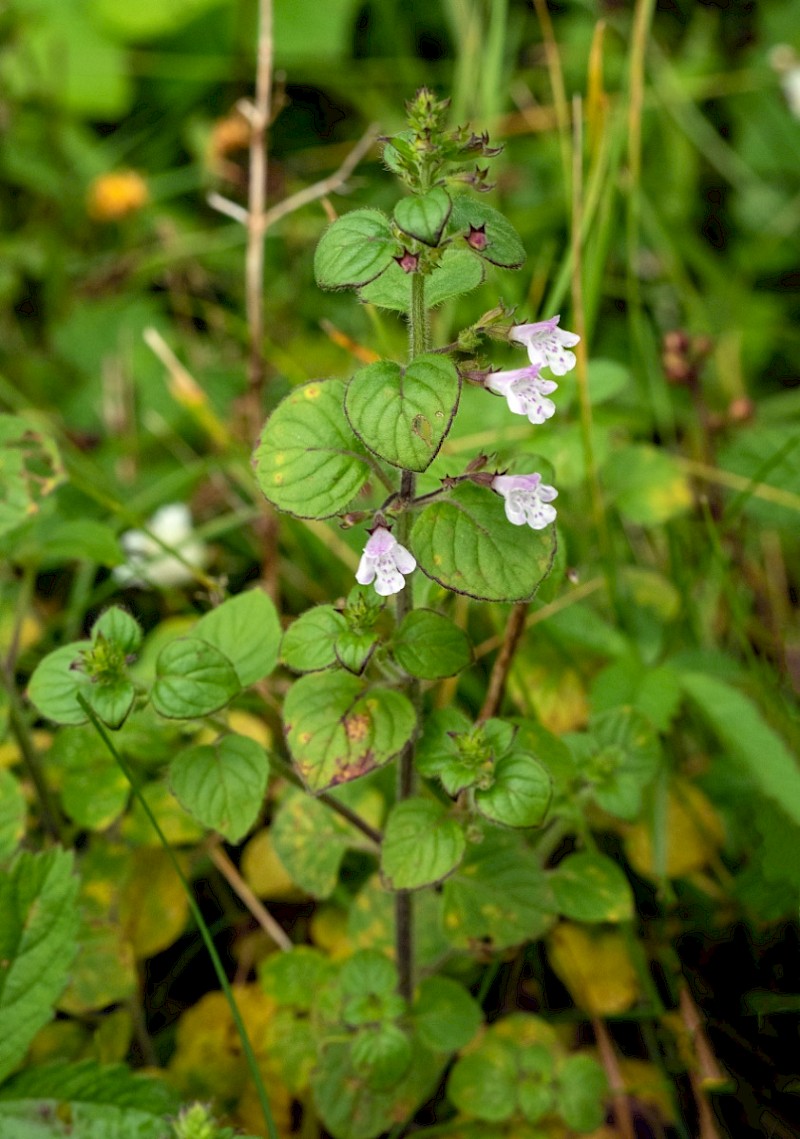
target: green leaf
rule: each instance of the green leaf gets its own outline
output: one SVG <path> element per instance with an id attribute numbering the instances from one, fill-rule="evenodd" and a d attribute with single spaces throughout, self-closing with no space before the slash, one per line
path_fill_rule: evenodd
<path id="1" fill-rule="evenodd" d="M 336 662 L 334 644 L 337 636 L 346 629 L 344 617 L 332 605 L 318 605 L 301 614 L 284 633 L 281 645 L 281 658 L 286 666 L 296 672 L 302 673 L 319 671 L 328 668 Z"/>
<path id="2" fill-rule="evenodd" d="M 745 695 L 719 679 L 700 673 L 686 672 L 680 677 L 683 690 L 695 705 L 726 750 L 730 758 L 746 770 L 754 783 L 765 796 L 775 801 L 795 823 L 800 823 L 800 773 L 796 761 L 781 738 L 763 718 L 757 706 Z"/>
<path id="3" fill-rule="evenodd" d="M 541 531 L 511 525 L 506 518 L 501 497 L 488 489 L 465 483 L 458 486 L 446 497 L 436 501 L 423 509 L 412 530 L 409 545 L 423 572 L 446 588 L 479 600 L 500 601 L 521 601 L 531 599 L 553 564 L 556 542 L 554 526 Z"/>
<path id="4" fill-rule="evenodd" d="M 23 1060 L 33 1036 L 52 1018 L 54 1005 L 64 988 L 76 949 L 78 879 L 73 874 L 73 853 L 54 848 L 43 853 L 20 852 L 7 873 L 0 876 L 0 1020 L 4 1025 L 0 1037 L 0 1082 Z"/>
<path id="5" fill-rule="evenodd" d="M 353 433 L 344 415 L 344 382 L 339 380 L 313 381 L 297 389 L 281 402 L 267 421 L 253 456 L 257 481 L 265 497 L 282 511 L 303 518 L 324 519 L 344 510 L 365 483 L 371 471 L 363 446 Z"/>
<path id="6" fill-rule="evenodd" d="M 470 762 L 460 755 L 456 737 L 470 732 L 472 724 L 465 714 L 456 709 L 451 707 L 435 710 L 424 718 L 422 734 L 417 742 L 414 760 L 418 771 L 426 777 L 438 777 L 449 794 L 454 796 L 463 788 L 472 786 L 491 770 L 491 756 L 484 760 Z"/>
<path id="7" fill-rule="evenodd" d="M 648 719 L 634 709 L 625 707 L 599 714 L 591 719 L 588 735 L 570 736 L 567 740 L 584 778 L 592 784 L 592 796 L 599 806 L 610 814 L 631 822 L 639 815 L 644 790 L 653 781 L 662 763 L 662 753 L 658 739 Z"/>
<path id="8" fill-rule="evenodd" d="M 590 1056 L 576 1054 L 566 1058 L 561 1068 L 558 1079 L 558 1110 L 568 1127 L 578 1132 L 590 1132 L 600 1127 L 605 1117 L 605 1098 L 609 1091 L 605 1072 L 598 1062 Z"/>
<path id="9" fill-rule="evenodd" d="M 551 1049 L 543 1044 L 535 1044 L 525 1049 L 521 1058 L 523 1071 L 518 1087 L 518 1098 L 521 1111 L 529 1122 L 534 1124 L 540 1121 L 542 1117 L 552 1111 L 555 1105 L 555 1089 L 553 1085 L 553 1078 L 555 1071 L 555 1058 Z"/>
<path id="10" fill-rule="evenodd" d="M 412 1056 L 412 1044 L 407 1034 L 394 1024 L 388 1023 L 375 1027 L 368 1027 L 358 1034 L 352 1045 L 351 1056 L 354 1070 L 358 1076 L 364 1079 L 371 1090 L 384 1091 L 395 1087 L 409 1068 Z"/>
<path id="11" fill-rule="evenodd" d="M 11 772 L 0 768 L 0 863 L 4 862 L 15 850 L 25 832 L 26 802 L 19 782 Z"/>
<path id="12" fill-rule="evenodd" d="M 441 804 L 432 800 L 413 797 L 397 803 L 392 809 L 387 820 L 381 851 L 381 873 L 388 886 L 395 890 L 413 890 L 443 880 L 461 862 L 466 846 L 466 840 L 462 826 Z"/>
<path id="13" fill-rule="evenodd" d="M 115 761 L 110 755 L 94 729 L 90 727 L 68 727 L 58 733 L 47 757 L 48 764 L 59 772 L 62 805 L 69 817 L 80 827 L 100 831 L 110 826 L 124 811 L 130 791 L 130 785 Z"/>
<path id="14" fill-rule="evenodd" d="M 267 785 L 269 765 L 263 746 L 246 737 L 232 734 L 220 737 L 214 744 L 189 748 L 179 753 L 171 763 L 169 774 L 172 789 L 183 806 L 205 826 L 220 833 L 232 843 L 238 843 L 250 829 L 260 813 Z"/>
<path id="15" fill-rule="evenodd" d="M 586 852 L 580 852 L 567 856 L 550 875 L 550 882 L 558 909 L 563 916 L 582 922 L 617 922 L 628 921 L 633 917 L 634 909 L 632 890 L 624 872 L 613 860 L 603 855 Z"/>
<path id="16" fill-rule="evenodd" d="M 314 269 L 317 282 L 322 289 L 338 289 L 362 286 L 375 279 L 392 263 L 394 256 L 400 253 L 389 222 L 385 215 L 375 209 L 357 209 L 334 221 L 323 234 L 315 250 Z"/>
<path id="17" fill-rule="evenodd" d="M 453 207 L 448 226 L 448 233 L 461 234 L 466 237 L 471 227 L 477 229 L 484 227 L 487 241 L 486 248 L 478 253 L 481 257 L 499 267 L 517 269 L 521 267 L 525 260 L 525 251 L 517 232 L 504 216 L 481 200 L 470 195 L 461 195 L 453 199 Z"/>
<path id="18" fill-rule="evenodd" d="M 356 632 L 346 628 L 337 637 L 334 646 L 335 655 L 338 662 L 348 671 L 356 675 L 362 674 L 378 642 L 376 635 L 373 631 Z"/>
<path id="19" fill-rule="evenodd" d="M 28 688 L 28 697 L 42 715 L 60 724 L 72 725 L 85 723 L 88 717 L 76 698 L 81 694 L 88 702 L 91 698 L 91 681 L 85 672 L 73 666 L 79 661 L 81 653 L 91 648 L 91 641 L 79 641 L 59 648 L 50 653 L 38 664 L 31 677 Z"/>
<path id="20" fill-rule="evenodd" d="M 365 445 L 380 458 L 395 466 L 420 472 L 424 471 L 436 456 L 449 430 L 458 405 L 460 390 L 460 379 L 454 365 L 447 357 L 428 354 L 416 357 L 405 369 L 392 361 L 378 361 L 359 370 L 348 383 L 345 399 L 345 411 L 352 428 Z"/>
<path id="21" fill-rule="evenodd" d="M 471 663 L 472 655 L 469 639 L 463 631 L 446 617 L 432 610 L 416 609 L 407 614 L 396 633 L 393 642 L 393 652 L 397 661 L 409 675 L 424 679 L 434 680 L 456 675 Z"/>
<path id="22" fill-rule="evenodd" d="M 447 1087 L 448 1097 L 458 1109 L 467 1116 L 494 1123 L 509 1119 L 514 1114 L 516 1107 L 518 1073 L 514 1047 L 510 1042 L 494 1037 L 488 1037 L 481 1044 L 478 1050 L 458 1059 L 451 1072 Z"/>
<path id="23" fill-rule="evenodd" d="M 540 938 L 553 923 L 556 907 L 547 878 L 520 835 L 515 832 L 487 829 L 481 842 L 470 847 L 460 867 L 444 884 L 444 930 L 454 946 L 467 949 L 483 939 L 494 949 L 501 949 Z"/>
<path id="24" fill-rule="evenodd" d="M 177 1112 L 178 1101 L 165 1083 L 132 1073 L 121 1065 L 101 1067 L 91 1059 L 77 1064 L 52 1064 L 37 1068 L 29 1068 L 0 1090 L 0 1137 L 6 1139 L 52 1139 L 69 1136 L 74 1139 L 164 1139 L 164 1114 Z"/>
<path id="25" fill-rule="evenodd" d="M 424 1044 L 434 1052 L 453 1052 L 462 1048 L 472 1040 L 483 1021 L 483 1014 L 480 1006 L 462 985 L 448 977 L 427 977 L 419 984 L 412 1011 L 416 1032 Z"/>
<path id="26" fill-rule="evenodd" d="M 261 589 L 255 588 L 230 598 L 200 618 L 193 633 L 222 652 L 234 667 L 241 687 L 246 688 L 269 675 L 277 664 L 281 635 L 280 621 L 273 602 Z"/>
<path id="27" fill-rule="evenodd" d="M 374 687 L 365 692 L 361 680 L 349 674 L 322 672 L 308 675 L 295 682 L 288 692 L 284 706 L 284 719 L 287 742 L 296 768 L 310 790 L 318 792 L 334 785 L 350 781 L 388 762 L 402 749 L 414 730 L 416 715 L 408 699 L 396 691 Z"/>
<path id="28" fill-rule="evenodd" d="M 431 308 L 470 291 L 482 283 L 485 273 L 481 260 L 468 251 L 447 247 L 441 259 L 425 280 L 425 302 L 427 307 Z M 388 269 L 377 279 L 360 290 L 360 296 L 363 301 L 391 310 L 408 313 L 411 308 L 411 285 L 412 275 L 405 272 L 396 262 L 392 262 Z"/>
<path id="29" fill-rule="evenodd" d="M 547 813 L 552 793 L 552 783 L 546 770 L 531 753 L 523 751 L 514 751 L 499 759 L 495 765 L 493 785 L 488 789 L 475 791 L 475 803 L 480 813 L 492 821 L 511 827 L 527 828 L 541 825 Z"/>
<path id="30" fill-rule="evenodd" d="M 452 206 L 450 198 L 443 188 L 435 187 L 427 193 L 401 199 L 397 204 L 394 211 L 394 219 L 398 227 L 406 234 L 429 246 L 437 246 L 439 242 L 451 212 Z"/>
<path id="31" fill-rule="evenodd" d="M 167 644 L 158 656 L 156 664 L 156 681 L 152 690 L 153 705 L 160 714 L 168 718 L 189 719 L 209 715 L 229 702 L 240 691 L 240 684 L 233 666 L 226 656 L 217 648 L 196 637 L 184 637 Z"/>
<path id="32" fill-rule="evenodd" d="M 119 606 L 113 606 L 105 611 L 92 627 L 91 634 L 93 643 L 101 636 L 124 654 L 130 654 L 135 652 L 139 649 L 142 639 L 142 630 L 135 618 L 124 609 Z"/>
<path id="33" fill-rule="evenodd" d="M 272 842 L 279 859 L 294 882 L 307 893 L 317 898 L 327 898 L 336 888 L 340 866 L 346 850 L 361 843 L 358 833 L 328 807 L 304 793 L 291 789 L 282 800 L 271 827 Z"/>
<path id="34" fill-rule="evenodd" d="M 135 688 L 132 682 L 124 677 L 118 677 L 107 680 L 100 680 L 93 684 L 90 693 L 90 702 L 93 709 L 101 720 L 109 727 L 116 729 L 123 723 L 132 708 L 135 697 Z"/>
<path id="35" fill-rule="evenodd" d="M 297 945 L 289 952 L 272 954 L 259 964 L 259 979 L 264 992 L 280 1004 L 302 1011 L 309 1011 L 313 1004 L 316 992 L 330 979 L 334 968 L 333 963 L 319 950 L 309 946 Z"/>
<path id="36" fill-rule="evenodd" d="M 410 1066 L 399 1082 L 393 1088 L 383 1091 L 373 1090 L 365 1079 L 354 1070 L 350 1044 L 333 1042 L 325 1047 L 312 1077 L 312 1086 L 315 1104 L 325 1127 L 335 1139 L 372 1139 L 391 1128 L 398 1120 L 408 1120 L 438 1084 L 442 1066 L 438 1059 L 421 1044 L 414 1044 Z"/>
<path id="37" fill-rule="evenodd" d="M 0 1088 L 0 1111 L 8 1110 L 11 1102 L 25 1100 L 39 1100 L 74 1105 L 87 1104 L 125 1108 L 137 1108 L 143 1112 L 161 1116 L 177 1108 L 177 1097 L 165 1081 L 141 1075 L 120 1064 L 102 1066 L 92 1059 L 74 1063 L 55 1063 L 26 1069 L 14 1077 Z"/>
<path id="38" fill-rule="evenodd" d="M 645 668 L 637 657 L 626 657 L 609 665 L 596 675 L 591 684 L 591 705 L 595 714 L 617 709 L 621 705 L 630 705 L 648 719 L 657 731 L 666 733 L 677 713 L 682 699 L 680 678 L 676 669 L 668 664 Z"/>

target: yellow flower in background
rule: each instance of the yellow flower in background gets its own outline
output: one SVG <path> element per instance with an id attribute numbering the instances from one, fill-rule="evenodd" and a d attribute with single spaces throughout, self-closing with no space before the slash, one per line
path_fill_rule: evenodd
<path id="1" fill-rule="evenodd" d="M 101 222 L 116 221 L 141 209 L 149 201 L 149 190 L 143 176 L 132 170 L 103 174 L 94 179 L 89 188 L 87 196 L 87 213 L 93 220 Z"/>

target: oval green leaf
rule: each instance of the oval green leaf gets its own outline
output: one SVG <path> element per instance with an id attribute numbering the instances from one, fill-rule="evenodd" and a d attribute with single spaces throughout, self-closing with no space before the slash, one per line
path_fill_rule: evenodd
<path id="1" fill-rule="evenodd" d="M 558 1084 L 558 1110 L 564 1121 L 571 1130 L 583 1133 L 593 1131 L 601 1126 L 605 1117 L 605 1099 L 609 1091 L 606 1075 L 600 1064 L 591 1056 L 578 1054 L 567 1057 L 559 1073 Z"/>
<path id="2" fill-rule="evenodd" d="M 379 211 L 372 209 L 359 209 L 349 213 L 332 223 L 322 235 L 315 252 L 314 269 L 317 282 L 321 288 L 334 290 L 364 285 L 378 277 L 392 262 L 399 250 L 388 219 Z"/>
<path id="3" fill-rule="evenodd" d="M 473 1038 L 484 1020 L 480 1005 L 460 983 L 448 977 L 436 976 L 426 978 L 419 984 L 412 1012 L 414 1023 L 419 1037 L 427 1047 L 436 1052 L 454 1052 L 468 1044 Z"/>
<path id="4" fill-rule="evenodd" d="M 452 209 L 451 199 L 442 187 L 435 187 L 426 194 L 408 197 L 400 200 L 394 210 L 394 219 L 398 227 L 406 234 L 429 246 L 438 245 Z"/>
<path id="5" fill-rule="evenodd" d="M 339 380 L 313 381 L 297 389 L 281 402 L 267 421 L 253 456 L 256 478 L 264 496 L 280 510 L 301 518 L 323 519 L 342 511 L 363 486 L 370 472 L 369 464 L 360 441 L 354 435 L 343 414 L 344 382 Z"/>
<path id="6" fill-rule="evenodd" d="M 28 697 L 38 710 L 47 718 L 61 724 L 74 725 L 86 722 L 87 716 L 77 699 L 79 694 L 89 701 L 91 696 L 92 684 L 86 673 L 74 666 L 79 660 L 82 652 L 91 649 L 91 641 L 82 641 L 60 647 L 47 655 L 34 670 L 28 686 Z"/>
<path id="7" fill-rule="evenodd" d="M 307 673 L 324 670 L 336 662 L 335 640 L 346 628 L 343 616 L 330 605 L 319 605 L 301 614 L 284 633 L 281 645 L 281 658 L 287 667 L 298 673 Z"/>
<path id="8" fill-rule="evenodd" d="M 365 692 L 362 682 L 354 675 L 323 671 L 303 677 L 290 688 L 284 704 L 284 720 L 287 742 L 297 769 L 310 791 L 318 792 L 364 775 L 392 759 L 408 741 L 415 727 L 416 715 L 410 701 L 399 693 L 388 689 L 372 688 Z"/>
<path id="9" fill-rule="evenodd" d="M 461 629 L 443 615 L 431 610 L 417 609 L 408 613 L 402 622 L 394 638 L 393 649 L 395 658 L 404 670 L 414 677 L 432 680 L 455 676 L 471 663 L 472 655 L 469 639 Z"/>
<path id="10" fill-rule="evenodd" d="M 506 520 L 502 499 L 489 489 L 466 483 L 455 488 L 450 495 L 434 502 L 422 511 L 412 530 L 409 544 L 421 571 L 448 589 L 481 600 L 508 602 L 530 600 L 552 567 L 556 548 L 555 528 L 551 526 L 540 531 L 514 526 Z"/>
<path id="11" fill-rule="evenodd" d="M 355 433 L 372 452 L 394 466 L 421 472 L 427 468 L 436 456 L 449 430 L 459 402 L 460 378 L 452 362 L 445 357 L 428 354 L 418 357 L 405 369 L 391 361 L 379 361 L 358 371 L 348 383 L 345 400 L 345 413 Z"/>
<path id="12" fill-rule="evenodd" d="M 634 912 L 632 889 L 624 872 L 613 860 L 603 855 L 586 852 L 581 852 L 567 856 L 550 876 L 551 885 L 559 913 L 568 918 L 583 922 L 620 922 L 630 920 Z"/>
<path id="13" fill-rule="evenodd" d="M 381 870 L 383 879 L 389 888 L 396 890 L 414 890 L 442 880 L 456 868 L 462 860 L 466 846 L 465 834 L 459 822 L 438 802 L 415 797 L 399 802 L 392 808 L 387 821 L 381 850 Z"/>
<path id="14" fill-rule="evenodd" d="M 478 1050 L 460 1058 L 452 1069 L 447 1089 L 448 1097 L 459 1110 L 468 1116 L 488 1122 L 497 1123 L 510 1118 L 516 1110 L 518 1077 L 517 1063 L 513 1043 L 494 1037 L 487 1037 L 482 1043 Z"/>
<path id="15" fill-rule="evenodd" d="M 170 782 L 174 793 L 185 809 L 206 827 L 220 833 L 231 842 L 238 843 L 253 825 L 260 811 L 267 785 L 269 765 L 264 748 L 253 740 L 246 737 L 232 734 L 217 739 L 214 744 L 189 748 L 179 753 L 171 763 L 169 771 Z"/>
<path id="16" fill-rule="evenodd" d="M 240 689 L 240 683 L 232 664 L 220 650 L 197 637 L 185 637 L 167 644 L 158 656 L 156 664 L 156 680 L 151 693 L 153 705 L 160 714 L 168 718 L 189 719 L 208 715 L 224 706 Z"/>
<path id="17" fill-rule="evenodd" d="M 476 252 L 487 261 L 502 268 L 519 269 L 525 261 L 525 251 L 518 233 L 502 214 L 481 200 L 472 196 L 462 195 L 453 199 L 453 207 L 447 231 L 454 234 L 461 234 L 466 237 L 470 229 L 484 229 L 486 237 L 486 245 L 484 249 Z"/>
<path id="18" fill-rule="evenodd" d="M 515 751 L 502 757 L 496 764 L 494 782 L 488 790 L 475 792 L 476 808 L 488 819 L 506 826 L 518 828 L 536 827 L 542 824 L 547 813 L 552 793 L 551 780 L 546 770 L 532 754 L 522 751 Z"/>
<path id="19" fill-rule="evenodd" d="M 195 627 L 195 634 L 224 654 L 234 667 L 241 686 L 247 687 L 268 676 L 276 666 L 281 638 L 280 622 L 273 601 L 260 589 L 251 589 L 228 599 L 202 617 Z"/>
<path id="20" fill-rule="evenodd" d="M 521 835 L 516 832 L 486 829 L 482 842 L 470 847 L 462 864 L 444 884 L 444 930 L 454 947 L 468 949 L 477 941 L 485 941 L 489 947 L 498 950 L 542 937 L 553 923 L 556 908 L 548 881 L 535 856 L 525 844 Z"/>
<path id="21" fill-rule="evenodd" d="M 472 290 L 482 283 L 485 273 L 483 262 L 467 250 L 448 247 L 425 281 L 425 302 L 427 307 L 434 307 Z M 411 287 L 412 275 L 406 272 L 394 261 L 379 278 L 360 290 L 360 296 L 363 301 L 394 311 L 409 312 L 411 308 Z"/>

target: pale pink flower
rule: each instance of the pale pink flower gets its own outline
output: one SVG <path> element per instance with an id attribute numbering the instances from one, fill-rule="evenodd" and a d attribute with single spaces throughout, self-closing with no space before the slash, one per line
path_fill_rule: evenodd
<path id="1" fill-rule="evenodd" d="M 403 575 L 411 573 L 416 567 L 416 561 L 412 554 L 398 542 L 387 528 L 379 526 L 371 534 L 364 549 L 356 574 L 356 580 L 362 585 L 374 584 L 375 591 L 381 596 L 388 596 L 397 593 L 404 588 L 405 583 Z"/>
<path id="2" fill-rule="evenodd" d="M 489 390 L 503 396 L 507 401 L 509 409 L 516 414 L 525 415 L 532 424 L 542 424 L 555 413 L 555 404 L 547 396 L 557 389 L 557 385 L 554 381 L 541 378 L 539 374 L 540 368 L 537 364 L 528 367 L 491 373 L 486 377 L 485 386 Z"/>
<path id="3" fill-rule="evenodd" d="M 510 339 L 526 346 L 531 363 L 540 367 L 549 366 L 555 375 L 561 376 L 572 370 L 576 363 L 575 354 L 569 350 L 579 342 L 580 336 L 559 328 L 560 315 L 545 321 L 514 326 L 509 333 Z"/>
<path id="4" fill-rule="evenodd" d="M 556 519 L 556 509 L 550 504 L 558 495 L 554 487 L 542 483 L 540 473 L 533 473 L 528 475 L 511 476 L 499 475 L 492 480 L 491 487 L 504 498 L 504 506 L 507 519 L 513 524 L 519 526 L 526 524 L 535 530 L 543 529 Z"/>

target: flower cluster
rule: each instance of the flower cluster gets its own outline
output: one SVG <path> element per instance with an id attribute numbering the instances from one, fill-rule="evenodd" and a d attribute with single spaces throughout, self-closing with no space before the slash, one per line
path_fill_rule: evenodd
<path id="1" fill-rule="evenodd" d="M 555 414 L 555 404 L 549 397 L 558 387 L 555 381 L 542 377 L 541 370 L 548 367 L 555 376 L 564 376 L 576 366 L 576 356 L 571 350 L 579 341 L 579 336 L 559 327 L 560 315 L 545 321 L 516 325 L 510 329 L 509 339 L 527 348 L 530 364 L 526 367 L 489 373 L 483 381 L 486 389 L 505 398 L 512 413 L 526 416 L 531 424 L 540 425 Z M 552 503 L 557 496 L 556 488 L 543 483 L 539 472 L 520 475 L 497 474 L 487 485 L 504 499 L 505 514 L 509 522 L 517 526 L 527 525 L 535 530 L 542 530 L 555 521 L 556 511 Z M 417 567 L 412 554 L 398 542 L 386 526 L 380 525 L 372 533 L 364 549 L 355 577 L 361 585 L 373 584 L 378 595 L 389 596 L 404 588 L 404 577 Z M 481 230 L 470 230 L 477 240 Z"/>

